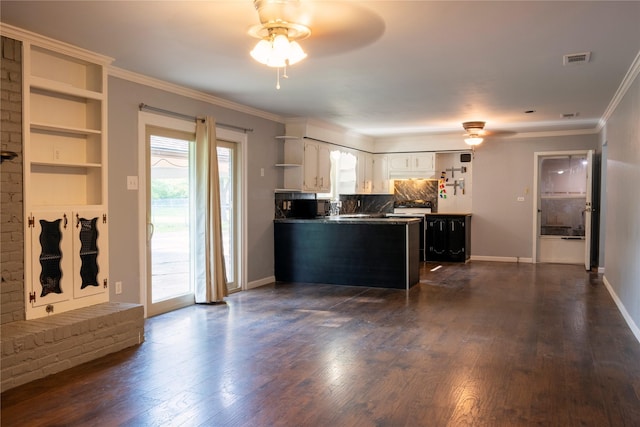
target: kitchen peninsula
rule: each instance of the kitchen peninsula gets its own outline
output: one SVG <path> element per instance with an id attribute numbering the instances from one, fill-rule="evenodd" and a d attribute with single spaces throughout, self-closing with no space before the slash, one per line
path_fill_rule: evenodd
<path id="1" fill-rule="evenodd" d="M 274 224 L 275 252 L 275 276 L 277 281 L 329 284 L 407 289 L 419 282 L 419 220 L 414 218 L 380 218 L 357 216 L 333 216 L 311 219 L 275 219 Z"/>

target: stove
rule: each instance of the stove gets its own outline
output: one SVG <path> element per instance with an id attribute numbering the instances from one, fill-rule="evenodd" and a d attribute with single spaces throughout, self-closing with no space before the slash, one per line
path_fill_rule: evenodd
<path id="1" fill-rule="evenodd" d="M 426 215 L 432 212 L 432 205 L 430 201 L 420 200 L 405 200 L 403 201 L 396 201 L 394 204 L 393 214 L 387 214 L 388 217 L 402 217 L 417 218 L 421 219 L 420 226 L 420 261 L 426 261 L 425 240 L 426 242 Z"/>
<path id="2" fill-rule="evenodd" d="M 401 214 L 420 214 L 431 213 L 432 205 L 431 201 L 423 200 L 402 200 L 394 202 L 394 213 Z"/>

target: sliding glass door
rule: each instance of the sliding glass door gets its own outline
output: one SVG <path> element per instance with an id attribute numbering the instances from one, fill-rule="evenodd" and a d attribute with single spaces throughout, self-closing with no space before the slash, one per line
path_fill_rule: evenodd
<path id="1" fill-rule="evenodd" d="M 150 315 L 165 312 L 194 303 L 192 263 L 193 219 L 193 182 L 192 151 L 194 135 L 167 129 L 149 127 L 147 132 L 148 146 L 148 198 L 147 211 L 149 228 L 147 306 Z"/>

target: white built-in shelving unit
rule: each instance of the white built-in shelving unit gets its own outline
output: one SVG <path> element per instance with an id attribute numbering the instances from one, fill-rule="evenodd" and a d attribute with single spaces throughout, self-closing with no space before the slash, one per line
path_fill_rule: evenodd
<path id="1" fill-rule="evenodd" d="M 109 58 L 49 40 L 30 40 L 26 37 L 23 41 L 24 200 L 25 212 L 25 272 L 26 318 L 32 319 L 108 301 L 108 228 L 107 179 L 107 79 L 105 68 L 110 62 Z"/>

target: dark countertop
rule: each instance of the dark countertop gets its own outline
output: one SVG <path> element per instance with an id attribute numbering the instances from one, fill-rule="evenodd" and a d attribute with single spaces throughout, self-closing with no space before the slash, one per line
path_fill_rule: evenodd
<path id="1" fill-rule="evenodd" d="M 428 216 L 472 216 L 472 213 L 465 212 L 455 213 L 441 213 L 434 212 L 426 214 Z"/>
<path id="2" fill-rule="evenodd" d="M 291 218 L 275 219 L 274 222 L 283 223 L 318 223 L 335 224 L 339 223 L 360 224 L 366 224 L 371 225 L 375 224 L 394 225 L 402 225 L 414 222 L 418 222 L 421 220 L 417 218 L 402 218 L 394 217 L 390 218 L 378 217 L 356 217 L 349 215 L 344 216 L 339 215 L 335 216 L 320 217 L 307 219 L 295 218 Z"/>

